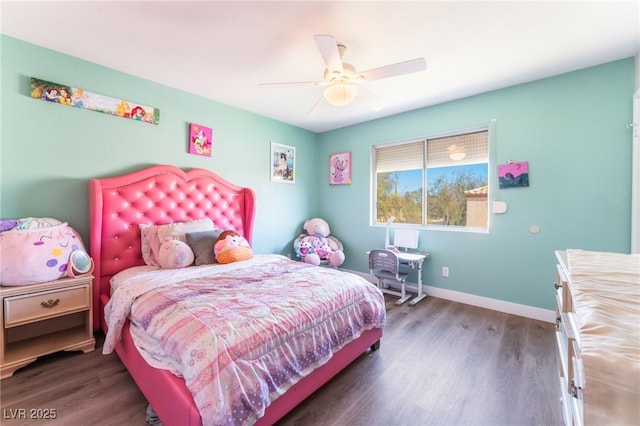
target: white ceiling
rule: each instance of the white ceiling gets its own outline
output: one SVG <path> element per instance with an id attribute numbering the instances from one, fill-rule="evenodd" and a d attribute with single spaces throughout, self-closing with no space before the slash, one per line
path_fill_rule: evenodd
<path id="1" fill-rule="evenodd" d="M 253 1 L 123 1 L 45 2 L 1 1 L 1 32 L 16 38 L 316 132 L 325 131 L 636 55 L 640 48 L 640 6 L 638 1 L 531 1 L 449 1 L 340 1 Z M 311 86 L 264 88 L 259 83 L 320 80 L 325 67 L 314 41 L 314 34 L 330 34 L 349 47 L 343 59 L 360 71 L 420 57 L 427 60 L 427 71 L 365 83 L 366 90 L 385 101 L 387 105 L 377 113 L 362 98 L 345 107 L 334 107 L 322 102 L 309 113 L 324 89 Z"/>

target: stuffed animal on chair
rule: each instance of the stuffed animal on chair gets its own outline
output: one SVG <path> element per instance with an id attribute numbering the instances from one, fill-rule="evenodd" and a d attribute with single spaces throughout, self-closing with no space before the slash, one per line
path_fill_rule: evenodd
<path id="1" fill-rule="evenodd" d="M 342 243 L 336 238 L 330 235 L 330 229 L 328 223 L 320 218 L 314 218 L 306 221 L 303 227 L 307 233 L 300 234 L 294 242 L 294 248 L 297 257 L 307 263 L 318 265 L 324 262 L 328 262 L 332 266 L 336 268 L 344 262 L 345 258 Z"/>

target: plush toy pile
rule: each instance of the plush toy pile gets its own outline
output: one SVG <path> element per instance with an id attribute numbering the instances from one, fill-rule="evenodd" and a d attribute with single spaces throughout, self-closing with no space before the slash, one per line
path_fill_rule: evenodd
<path id="1" fill-rule="evenodd" d="M 322 263 L 327 263 L 336 268 L 344 262 L 345 258 L 342 243 L 336 238 L 330 235 L 330 229 L 328 223 L 320 218 L 314 218 L 305 222 L 303 227 L 307 233 L 300 234 L 294 241 L 294 249 L 297 257 L 307 263 L 318 265 Z"/>
<path id="2" fill-rule="evenodd" d="M 253 256 L 252 250 L 247 240 L 235 231 L 228 230 L 221 233 L 214 246 L 214 254 L 218 263 L 224 264 L 251 259 Z"/>

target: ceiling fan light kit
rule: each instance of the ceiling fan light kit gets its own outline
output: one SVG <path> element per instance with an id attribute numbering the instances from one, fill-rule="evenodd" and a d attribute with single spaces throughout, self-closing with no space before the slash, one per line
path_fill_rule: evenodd
<path id="1" fill-rule="evenodd" d="M 447 150 L 449 152 L 449 156 L 451 160 L 455 161 L 459 161 L 463 160 L 466 156 L 466 151 L 465 153 L 464 147 L 453 144 L 448 147 Z"/>
<path id="2" fill-rule="evenodd" d="M 334 106 L 345 106 L 353 102 L 357 96 L 358 90 L 355 86 L 349 84 L 339 83 L 337 84 L 333 84 L 325 89 L 323 94 L 326 101 L 330 104 Z"/>
<path id="3" fill-rule="evenodd" d="M 314 38 L 319 51 L 326 65 L 322 81 L 292 82 L 263 84 L 263 86 L 280 86 L 293 85 L 316 86 L 327 86 L 323 93 L 323 97 L 332 106 L 345 106 L 353 102 L 357 96 L 359 91 L 356 85 L 362 83 L 426 70 L 426 62 L 424 58 L 420 58 L 388 65 L 358 73 L 353 65 L 342 62 L 342 58 L 347 49 L 345 45 L 337 42 L 334 36 L 328 35 L 315 35 Z M 374 111 L 382 108 L 378 105 L 373 105 Z M 322 100 L 322 96 L 312 109 Z M 368 92 L 363 89 L 364 94 Z"/>
<path id="4" fill-rule="evenodd" d="M 462 152 L 456 152 L 458 153 L 454 153 L 450 154 L 450 156 L 451 160 L 455 161 L 459 161 L 463 160 L 466 156 L 466 153 Z"/>

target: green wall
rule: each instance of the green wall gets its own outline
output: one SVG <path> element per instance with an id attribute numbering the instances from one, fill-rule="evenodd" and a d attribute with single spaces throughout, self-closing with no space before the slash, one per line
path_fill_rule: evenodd
<path id="1" fill-rule="evenodd" d="M 367 270 L 366 250 L 383 245 L 385 228 L 370 226 L 370 177 L 372 145 L 483 125 L 490 129 L 490 170 L 495 173 L 497 165 L 512 160 L 529 162 L 530 187 L 503 189 L 491 186 L 491 199 L 507 202 L 507 213 L 490 215 L 490 233 L 477 233 L 425 230 L 420 231 L 420 248 L 431 253 L 423 282 L 428 285 L 489 298 L 547 309 L 554 308 L 554 251 L 569 248 L 629 253 L 630 247 L 631 175 L 632 134 L 626 125 L 632 121 L 632 101 L 634 78 L 634 60 L 628 59 L 455 101 L 337 130 L 319 135 L 319 156 L 327 158 L 331 152 L 352 151 L 354 176 L 352 186 L 332 186 L 325 184 L 319 188 L 319 214 L 331 223 L 334 235 L 345 238 L 348 269 Z M 442 266 L 449 266 L 450 278 L 441 277 Z M 538 234 L 529 233 L 531 224 L 541 228 Z"/>
<path id="2" fill-rule="evenodd" d="M 492 216 L 489 234 L 422 230 L 420 234 L 421 248 L 432 254 L 425 267 L 425 284 L 479 296 L 546 309 L 553 309 L 554 250 L 568 248 L 628 252 L 630 245 L 631 172 L 631 113 L 634 73 L 632 58 L 316 135 L 307 131 L 8 37 L 0 36 L 2 67 L 0 117 L 0 217 L 50 216 L 70 222 L 86 239 L 88 234 L 87 181 L 90 177 L 114 176 L 153 164 L 170 164 L 183 168 L 207 168 L 238 184 L 254 188 L 258 201 L 254 245 L 256 253 L 291 253 L 291 244 L 306 219 L 319 215 L 329 221 L 333 234 L 344 242 L 348 269 L 367 271 L 366 251 L 382 244 L 385 228 L 369 226 L 371 145 L 482 125 L 490 128 L 491 171 L 508 160 L 529 161 L 531 187 L 500 190 L 492 186 L 492 199 L 507 202 L 508 212 Z M 158 126 L 43 102 L 29 97 L 29 78 L 33 77 L 81 87 L 93 92 L 147 104 L 161 109 Z M 295 185 L 270 183 L 269 166 L 270 141 L 296 146 L 298 172 Z M 353 151 L 353 184 L 343 186 L 328 186 L 328 154 L 341 151 Z M 213 157 L 199 157 L 187 154 L 188 125 L 193 122 L 214 128 Z M 450 278 L 440 278 L 441 266 L 449 266 Z M 529 233 L 530 224 L 540 226 L 539 234 Z"/>
<path id="3" fill-rule="evenodd" d="M 88 233 L 87 180 L 91 177 L 112 176 L 136 170 L 152 164 L 170 164 L 183 168 L 204 168 L 214 171 L 234 183 L 253 188 L 257 195 L 257 210 L 254 237 L 254 251 L 288 253 L 291 249 L 289 243 L 300 230 L 303 222 L 317 212 L 317 196 L 309 188 L 315 184 L 315 167 L 316 134 L 307 131 L 123 73 L 8 37 L 2 36 L 0 40 L 2 66 L 1 133 L 1 182 L 0 217 L 50 216 L 68 222 L 77 229 L 86 240 Z M 91 111 L 57 105 L 30 98 L 30 77 L 71 85 L 96 93 L 149 105 L 160 109 L 160 125 L 148 124 Z M 270 183 L 270 141 L 296 146 L 298 174 L 295 185 Z M 187 153 L 188 127 L 191 122 L 214 128 L 213 157 L 199 157 Z"/>

